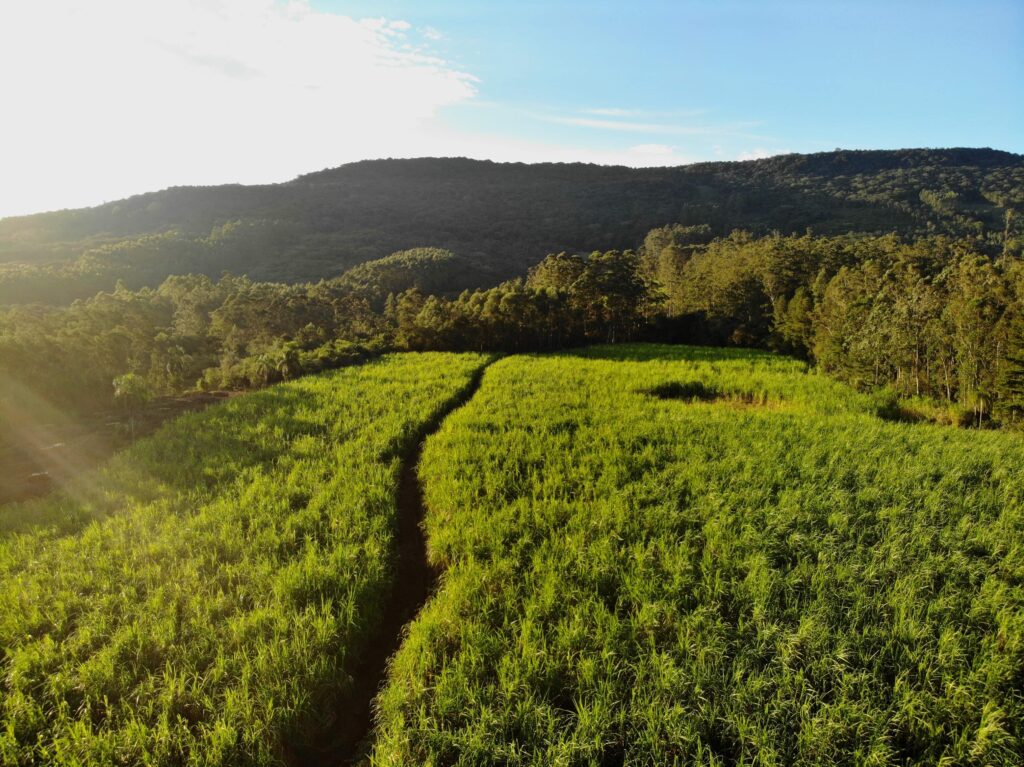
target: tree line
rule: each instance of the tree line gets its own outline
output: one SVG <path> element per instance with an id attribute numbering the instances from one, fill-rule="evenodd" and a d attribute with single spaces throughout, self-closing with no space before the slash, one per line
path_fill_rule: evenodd
<path id="1" fill-rule="evenodd" d="M 901 397 L 928 398 L 955 406 L 951 419 L 977 424 L 1019 421 L 1024 403 L 1024 277 L 1021 260 L 1013 254 L 992 257 L 981 252 L 972 240 L 940 236 L 905 241 L 893 235 L 874 237 L 751 237 L 742 232 L 698 247 L 672 236 L 671 226 L 649 235 L 647 252 L 652 269 L 662 276 L 668 314 L 689 321 L 688 336 L 695 341 L 763 347 L 809 359 L 821 369 L 863 389 L 886 386 Z"/>
<path id="2" fill-rule="evenodd" d="M 637 250 L 551 254 L 522 277 L 491 287 L 446 294 L 439 287 L 464 281 L 469 262 L 439 249 L 417 249 L 365 264 L 340 279 L 298 285 L 258 282 L 242 277 L 170 276 L 156 289 L 131 290 L 123 285 L 62 308 L 22 304 L 0 311 L 0 370 L 50 401 L 81 409 L 108 407 L 115 393 L 114 380 L 131 374 L 133 387 L 158 396 L 195 389 L 250 388 L 357 361 L 387 350 L 545 351 L 589 343 L 640 339 L 767 348 L 800 357 L 860 388 L 888 387 L 894 396 L 945 404 L 955 420 L 976 425 L 1018 422 L 1024 410 L 1024 268 L 1016 254 L 987 255 L 972 238 L 873 236 L 755 236 L 741 231 L 715 238 L 709 226 L 676 224 L 651 230 Z"/>

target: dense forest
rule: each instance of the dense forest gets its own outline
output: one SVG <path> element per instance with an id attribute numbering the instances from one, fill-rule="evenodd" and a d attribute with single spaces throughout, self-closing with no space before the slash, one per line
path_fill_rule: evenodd
<path id="1" fill-rule="evenodd" d="M 637 250 L 550 254 L 523 278 L 453 295 L 437 290 L 467 275 L 466 261 L 445 250 L 422 248 L 356 267 L 336 280 L 296 285 L 255 282 L 242 277 L 171 276 L 155 289 L 130 290 L 123 286 L 64 307 L 16 306 L 0 311 L 0 359 L 9 377 L 52 402 L 82 410 L 107 406 L 129 375 L 135 397 L 194 389 L 249 388 L 356 361 L 389 349 L 495 351 L 551 350 L 585 343 L 651 339 L 762 347 L 801 357 L 861 388 L 890 387 L 894 417 L 932 418 L 977 425 L 1017 421 L 1024 406 L 1024 267 L 1016 255 L 988 257 L 970 239 L 877 237 L 755 236 L 738 231 L 725 238 L 712 238 L 709 227 L 674 225 L 651 230 Z"/>
<path id="2" fill-rule="evenodd" d="M 217 280 L 224 271 L 262 281 L 295 283 L 334 278 L 354 266 L 427 243 L 459 253 L 484 272 L 474 287 L 489 287 L 518 276 L 553 251 L 623 250 L 635 247 L 648 230 L 674 221 L 687 226 L 706 225 L 719 238 L 738 228 L 756 234 L 814 232 L 821 235 L 895 233 L 905 237 L 940 235 L 970 238 L 990 256 L 1010 242 L 1019 250 L 1024 206 L 1024 157 L 987 149 L 839 151 L 810 155 L 787 155 L 760 160 L 645 169 L 576 164 L 507 164 L 461 159 L 382 160 L 354 163 L 275 185 L 173 188 L 85 209 L 0 220 L 0 303 L 65 303 L 113 288 L 120 279 L 130 288 L 156 287 L 170 274 L 204 274 Z"/>

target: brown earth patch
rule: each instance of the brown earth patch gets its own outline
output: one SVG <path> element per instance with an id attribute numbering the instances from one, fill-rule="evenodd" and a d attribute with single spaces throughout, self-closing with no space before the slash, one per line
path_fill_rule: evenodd
<path id="1" fill-rule="evenodd" d="M 19 424 L 17 429 L 5 434 L 0 442 L 0 504 L 21 501 L 44 495 L 55 488 L 67 485 L 83 472 L 95 468 L 114 453 L 136 440 L 153 432 L 166 421 L 184 413 L 199 410 L 233 396 L 236 392 L 204 392 L 155 399 L 144 406 L 130 418 L 117 411 L 100 412 L 88 418 L 59 423 L 35 423 Z"/>

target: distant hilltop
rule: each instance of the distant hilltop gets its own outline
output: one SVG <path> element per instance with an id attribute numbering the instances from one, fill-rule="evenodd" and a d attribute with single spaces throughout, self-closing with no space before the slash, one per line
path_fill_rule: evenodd
<path id="1" fill-rule="evenodd" d="M 390 159 L 358 162 L 307 174 L 280 185 L 176 187 L 86 209 L 45 213 L 0 220 L 0 278 L 21 279 L 35 268 L 86 261 L 80 272 L 100 263 L 131 285 L 155 284 L 170 273 L 197 272 L 216 276 L 226 270 L 260 279 L 294 282 L 333 277 L 354 266 L 405 249 L 426 246 L 445 248 L 477 262 L 499 277 L 519 275 L 549 252 L 635 248 L 649 229 L 670 223 L 707 224 L 718 236 L 735 229 L 764 232 L 837 234 L 848 232 L 977 236 L 1002 231 L 1009 217 L 1024 209 L 1024 156 L 991 149 L 842 150 L 807 155 L 793 154 L 742 162 L 707 162 L 684 166 L 640 169 L 600 165 L 499 163 L 461 158 Z"/>

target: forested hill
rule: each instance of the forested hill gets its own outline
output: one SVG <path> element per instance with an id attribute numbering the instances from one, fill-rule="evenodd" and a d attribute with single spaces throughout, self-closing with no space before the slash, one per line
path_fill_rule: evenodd
<path id="1" fill-rule="evenodd" d="M 0 220 L 0 303 L 41 300 L 61 302 L 109 288 L 120 278 L 132 287 L 157 284 L 168 274 L 201 273 L 216 276 L 226 270 L 257 279 L 296 282 L 336 276 L 352 266 L 403 249 L 425 246 L 444 247 L 480 264 L 498 279 L 518 275 L 551 251 L 586 251 L 636 247 L 649 229 L 672 222 L 710 225 L 713 234 L 725 234 L 734 229 L 827 234 L 854 232 L 972 236 L 996 249 L 1015 212 L 1024 210 L 1024 156 L 988 149 L 916 149 L 893 151 L 839 151 L 809 155 L 788 155 L 759 160 L 644 169 L 577 164 L 506 164 L 464 159 L 369 160 L 302 176 L 288 183 L 257 186 L 177 187 L 95 207 Z"/>

